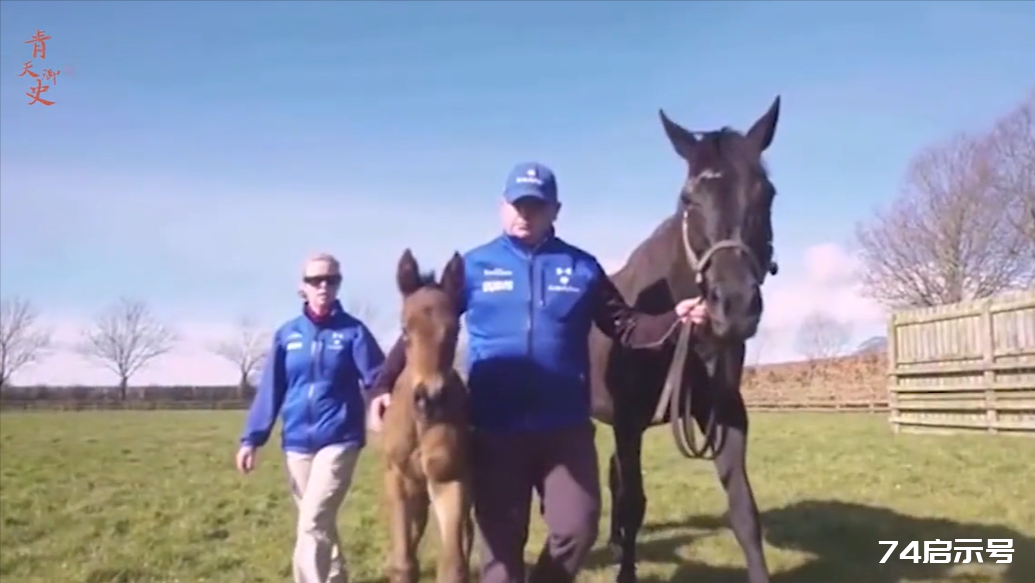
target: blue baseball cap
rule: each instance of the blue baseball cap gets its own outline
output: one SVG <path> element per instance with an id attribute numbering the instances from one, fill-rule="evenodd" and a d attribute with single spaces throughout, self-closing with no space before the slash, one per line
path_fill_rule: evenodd
<path id="1" fill-rule="evenodd" d="M 518 163 L 509 173 L 504 190 L 504 197 L 508 203 L 513 203 L 522 198 L 531 197 L 550 202 L 558 202 L 556 179 L 553 172 L 547 166 L 534 162 Z"/>

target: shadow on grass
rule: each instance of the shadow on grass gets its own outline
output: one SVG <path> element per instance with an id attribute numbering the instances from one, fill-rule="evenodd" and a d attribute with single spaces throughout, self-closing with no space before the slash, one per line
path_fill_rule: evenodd
<path id="1" fill-rule="evenodd" d="M 828 500 L 808 500 L 764 512 L 762 522 L 767 544 L 778 548 L 802 552 L 813 556 L 801 565 L 772 575 L 772 583 L 903 583 L 919 580 L 965 583 L 990 580 L 969 575 L 952 575 L 955 564 L 935 564 L 915 563 L 897 558 L 909 541 L 920 541 L 920 555 L 923 556 L 923 541 L 939 540 L 1005 538 L 1012 539 L 1014 550 L 1012 564 L 997 564 L 983 552 L 984 565 L 1002 568 L 1001 583 L 1030 583 L 1035 580 L 1035 540 L 1009 528 L 979 524 L 969 524 L 943 519 L 911 517 L 886 508 Z M 703 535 L 683 533 L 665 535 L 670 532 L 686 529 L 712 531 L 729 527 L 725 517 L 709 516 L 694 516 L 683 519 L 645 526 L 641 534 L 655 537 L 639 544 L 638 555 L 639 561 L 676 564 L 676 572 L 665 583 L 743 583 L 746 579 L 746 568 L 714 566 L 680 557 L 678 550 Z M 590 558 L 590 564 L 599 568 L 613 563 L 612 558 L 607 549 L 598 548 Z M 878 540 L 899 540 L 900 544 L 885 564 L 878 563 L 889 546 L 877 544 Z M 656 576 L 643 575 L 642 583 L 662 583 Z"/>
<path id="2" fill-rule="evenodd" d="M 436 570 L 434 565 L 422 565 L 416 581 L 434 581 L 436 574 Z M 369 577 L 356 579 L 354 583 L 390 583 L 390 579 L 386 573 Z"/>

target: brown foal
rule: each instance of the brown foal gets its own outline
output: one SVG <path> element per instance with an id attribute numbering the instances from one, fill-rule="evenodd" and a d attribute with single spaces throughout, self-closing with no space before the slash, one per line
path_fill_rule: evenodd
<path id="1" fill-rule="evenodd" d="M 464 287 L 463 259 L 455 253 L 436 283 L 434 274 L 422 274 L 412 254 L 406 249 L 399 262 L 396 281 L 403 298 L 402 324 L 406 347 L 406 364 L 393 389 L 391 403 L 385 413 L 382 436 L 386 465 L 384 477 L 391 537 L 388 571 L 390 583 L 415 583 L 419 575 L 417 549 L 426 527 L 429 508 L 433 508 L 441 539 L 435 583 L 467 583 L 473 531 L 471 511 L 468 408 L 467 386 L 453 367 L 459 331 L 459 309 Z"/>

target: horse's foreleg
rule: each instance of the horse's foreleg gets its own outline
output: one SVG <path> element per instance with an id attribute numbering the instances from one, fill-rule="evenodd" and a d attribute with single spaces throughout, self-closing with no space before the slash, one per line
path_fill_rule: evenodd
<path id="1" fill-rule="evenodd" d="M 749 583 L 770 583 L 770 577 L 764 554 L 759 514 L 747 473 L 746 464 L 747 431 L 748 427 L 746 407 L 739 393 L 734 391 L 732 396 L 719 403 L 716 418 L 716 431 L 722 434 L 721 447 L 714 460 L 719 479 L 727 495 L 731 528 L 745 556 Z M 699 426 L 705 428 L 706 415 L 696 415 Z"/>
<path id="2" fill-rule="evenodd" d="M 385 490 L 389 511 L 389 528 L 391 536 L 391 549 L 387 567 L 389 583 L 416 583 L 419 575 L 419 565 L 417 557 L 417 548 L 427 524 L 429 500 L 427 490 L 423 484 L 403 474 L 399 469 L 393 467 L 388 469 L 385 475 Z"/>
<path id="3" fill-rule="evenodd" d="M 633 583 L 637 582 L 636 563 L 636 544 L 638 533 L 643 524 L 646 508 L 646 503 L 641 466 L 642 429 L 616 424 L 614 430 L 615 450 L 611 457 L 609 467 L 609 487 L 612 499 L 611 530 L 611 547 L 619 566 L 617 583 Z"/>
<path id="4" fill-rule="evenodd" d="M 440 534 L 441 548 L 437 563 L 436 583 L 467 583 L 469 579 L 469 571 L 472 523 L 470 517 L 472 495 L 467 481 L 457 480 L 443 483 L 429 483 L 429 492 Z"/>
<path id="5" fill-rule="evenodd" d="M 619 511 L 620 507 L 619 494 L 621 486 L 619 471 L 619 463 L 617 457 L 617 452 L 612 452 L 609 459 L 608 472 L 608 488 L 611 500 L 610 515 L 610 533 L 608 542 L 616 561 L 620 561 L 621 557 L 621 523 Z"/>

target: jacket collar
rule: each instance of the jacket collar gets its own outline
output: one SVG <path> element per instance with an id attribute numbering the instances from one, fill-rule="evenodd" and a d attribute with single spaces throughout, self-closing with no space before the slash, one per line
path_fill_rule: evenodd
<path id="1" fill-rule="evenodd" d="M 309 314 L 308 302 L 303 302 L 302 309 L 302 318 L 310 324 L 318 327 L 327 325 L 340 319 L 344 313 L 344 311 L 339 300 L 335 300 L 332 304 L 329 313 L 318 321 L 314 321 Z"/>
<path id="2" fill-rule="evenodd" d="M 523 258 L 529 258 L 542 251 L 547 250 L 553 246 L 558 239 L 554 228 L 551 228 L 543 241 L 533 247 L 519 239 L 504 233 L 499 237 L 502 245 Z"/>

